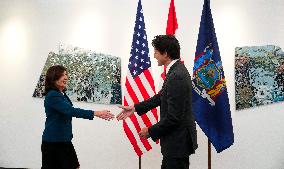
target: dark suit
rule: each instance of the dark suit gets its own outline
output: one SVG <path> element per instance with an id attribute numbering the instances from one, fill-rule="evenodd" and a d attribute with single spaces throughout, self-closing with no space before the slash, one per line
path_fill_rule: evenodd
<path id="1" fill-rule="evenodd" d="M 197 136 L 195 120 L 192 111 L 192 87 L 191 78 L 185 66 L 180 61 L 176 61 L 178 62 L 174 63 L 167 74 L 166 78 L 161 91 L 157 94 L 151 98 L 143 102 L 139 103 L 135 105 L 135 109 L 139 115 L 141 115 L 158 106 L 160 106 L 160 121 L 148 129 L 150 137 L 155 141 L 160 139 L 161 151 L 164 157 L 163 161 L 169 162 L 165 159 L 182 158 L 188 158 L 189 155 L 194 153 L 198 146 L 197 143 Z"/>

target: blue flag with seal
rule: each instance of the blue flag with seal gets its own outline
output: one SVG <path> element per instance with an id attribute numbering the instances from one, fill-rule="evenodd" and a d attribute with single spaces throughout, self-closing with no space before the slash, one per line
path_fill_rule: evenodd
<path id="1" fill-rule="evenodd" d="M 219 153 L 231 146 L 234 142 L 234 136 L 231 115 L 230 107 L 222 64 L 218 45 L 212 16 L 210 6 L 210 0 L 204 0 L 203 8 L 200 25 L 193 70 L 193 78 L 192 82 L 193 88 L 193 110 L 196 120 L 196 121 L 216 150 Z"/>

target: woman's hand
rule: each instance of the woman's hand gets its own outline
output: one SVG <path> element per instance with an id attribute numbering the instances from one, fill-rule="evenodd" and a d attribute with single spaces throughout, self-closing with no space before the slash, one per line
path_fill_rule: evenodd
<path id="1" fill-rule="evenodd" d="M 113 119 L 114 117 L 114 115 L 109 112 L 111 111 L 107 110 L 103 110 L 101 111 L 94 111 L 94 116 L 101 118 L 105 120 L 108 120 L 109 121 Z"/>

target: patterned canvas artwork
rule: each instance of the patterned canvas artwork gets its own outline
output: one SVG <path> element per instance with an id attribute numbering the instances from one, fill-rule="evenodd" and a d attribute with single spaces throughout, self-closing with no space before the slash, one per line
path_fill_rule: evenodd
<path id="1" fill-rule="evenodd" d="M 103 104 L 121 104 L 122 99 L 121 92 L 121 58 L 113 56 L 82 49 L 81 48 L 64 45 L 60 45 L 59 49 L 59 53 L 51 52 L 48 55 L 48 57 L 33 95 L 33 97 L 43 98 L 45 74 L 47 70 L 50 66 L 57 65 L 62 65 L 67 68 L 68 78 L 67 90 L 66 92 L 70 99 L 74 101 L 81 101 L 98 103 Z"/>
<path id="2" fill-rule="evenodd" d="M 235 92 L 236 108 L 237 110 L 278 102 L 284 100 L 284 54 L 280 47 L 272 45 L 268 45 L 264 46 L 256 46 L 236 47 L 235 52 L 235 84 L 236 94 Z"/>

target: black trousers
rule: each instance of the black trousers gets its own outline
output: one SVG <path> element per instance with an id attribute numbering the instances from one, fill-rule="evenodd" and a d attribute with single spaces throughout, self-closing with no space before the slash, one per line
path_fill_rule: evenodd
<path id="1" fill-rule="evenodd" d="M 78 160 L 74 147 L 72 143 L 73 142 L 42 142 L 41 148 L 42 154 L 42 165 L 41 169 L 75 169 L 79 167 L 80 166 Z"/>
<path id="2" fill-rule="evenodd" d="M 167 157 L 163 157 L 161 168 L 162 169 L 189 169 L 189 156 L 187 157 L 177 158 Z"/>

